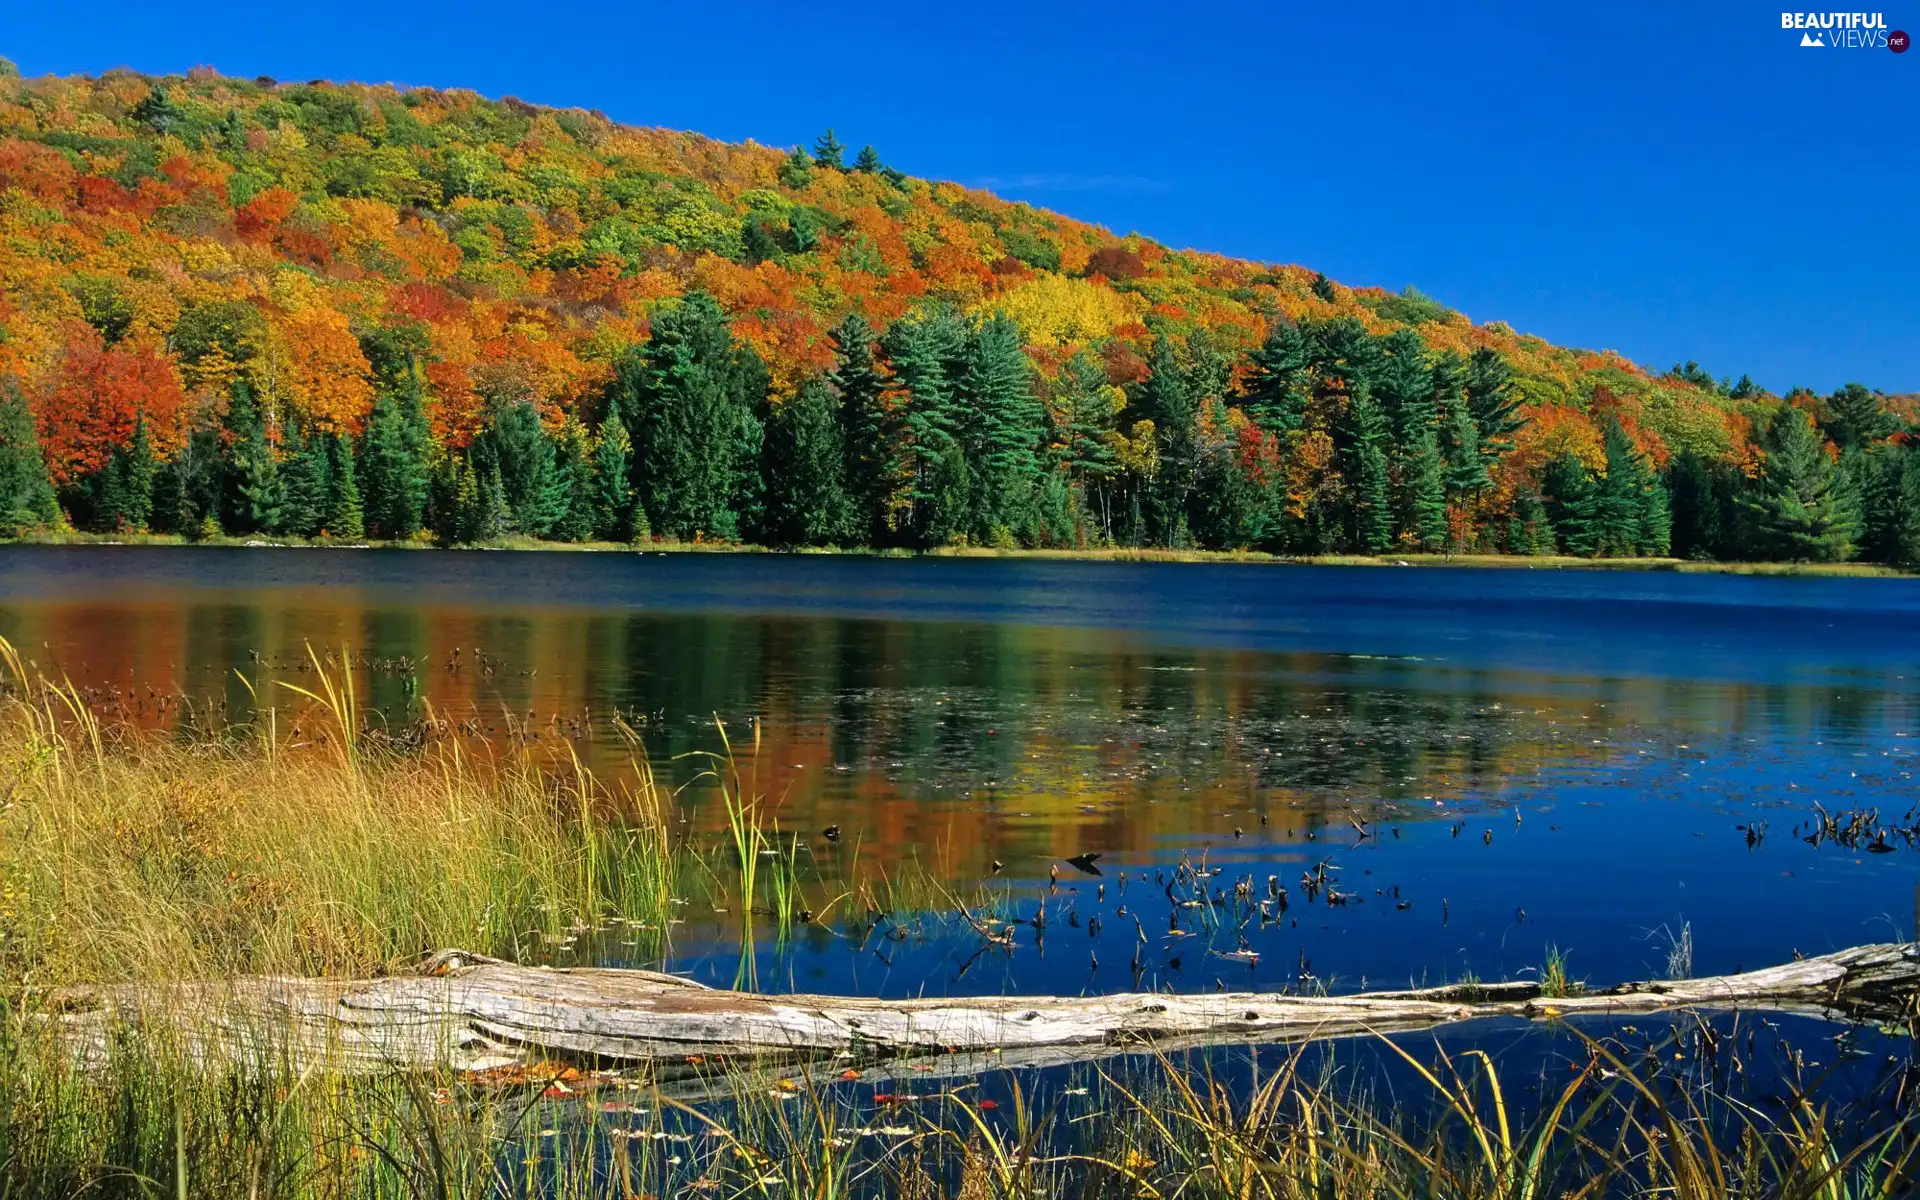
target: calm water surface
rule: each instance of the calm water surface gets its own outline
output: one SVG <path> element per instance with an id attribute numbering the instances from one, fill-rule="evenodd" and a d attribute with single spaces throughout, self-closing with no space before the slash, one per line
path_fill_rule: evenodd
<path id="1" fill-rule="evenodd" d="M 1807 844 L 1793 834 L 1817 804 L 1909 820 L 1920 717 L 1920 586 L 1901 580 L 1815 580 L 1528 570 L 1360 569 L 739 556 L 14 547 L 0 550 L 0 633 L 131 720 L 158 726 L 247 716 L 254 686 L 299 679 L 306 646 L 355 652 L 364 691 L 387 722 L 404 723 L 430 704 L 482 735 L 514 731 L 616 773 L 624 759 L 613 718 L 637 723 L 655 760 L 718 746 L 713 720 L 763 729 L 759 778 L 827 881 L 914 858 L 969 894 L 985 880 L 1021 915 L 1047 914 L 1013 954 L 977 954 L 979 938 L 936 920 L 905 928 L 818 924 L 754 956 L 760 985 L 896 994 L 1287 986 L 1310 978 L 1343 987 L 1524 974 L 1559 946 L 1577 974 L 1597 981 L 1665 973 L 1669 936 L 1690 925 L 1698 974 L 1911 934 L 1920 902 L 1920 849 L 1876 853 Z M 1169 914 L 1193 889 L 1165 887 L 1182 858 L 1212 870 L 1207 889 L 1275 876 L 1291 902 L 1279 921 L 1181 918 L 1191 936 L 1169 937 Z M 694 913 L 669 965 L 721 983 L 736 978 L 738 950 Z M 1059 891 L 1046 892 L 1048 866 L 1079 852 L 1101 852 L 1101 880 L 1063 871 Z M 1340 904 L 1306 898 L 1300 879 L 1323 863 Z M 710 796 L 683 797 L 695 827 L 718 827 Z"/>

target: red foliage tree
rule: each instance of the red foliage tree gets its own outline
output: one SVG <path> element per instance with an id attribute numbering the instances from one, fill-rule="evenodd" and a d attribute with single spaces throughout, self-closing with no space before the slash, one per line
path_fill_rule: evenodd
<path id="1" fill-rule="evenodd" d="M 187 398 L 167 356 L 148 348 L 104 347 L 96 333 L 88 326 L 68 327 L 67 344 L 51 383 L 39 396 L 38 419 L 49 471 L 55 484 L 63 486 L 83 478 L 104 467 L 113 448 L 130 442 L 138 415 L 144 414 L 156 449 L 167 451 L 177 446 L 181 415 Z"/>

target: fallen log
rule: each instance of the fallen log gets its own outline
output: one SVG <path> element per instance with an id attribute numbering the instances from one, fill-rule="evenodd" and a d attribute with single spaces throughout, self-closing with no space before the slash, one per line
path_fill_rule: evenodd
<path id="1" fill-rule="evenodd" d="M 1920 944 L 1875 944 L 1738 974 L 1690 980 L 1639 982 L 1551 997 L 1535 982 L 1476 984 L 1347 995 L 1133 993 L 1074 997 L 969 997 L 905 1000 L 717 991 L 678 977 L 640 970 L 533 968 L 453 950 L 433 955 L 418 973 L 363 980 L 261 977 L 217 981 L 63 989 L 44 998 L 34 1019 L 51 1026 L 82 1062 L 103 1062 L 117 1030 L 131 1026 L 166 1035 L 206 1059 L 324 1062 L 337 1069 L 480 1069 L 564 1058 L 618 1064 L 703 1058 L 792 1060 L 849 1055 L 869 1063 L 915 1054 L 992 1055 L 997 1063 L 1078 1061 L 1145 1046 L 1173 1048 L 1230 1042 L 1282 1044 L 1352 1036 L 1412 1032 L 1489 1017 L 1546 1020 L 1659 1013 L 1679 1009 L 1752 1009 L 1839 1018 L 1906 1019 L 1920 1013 Z"/>

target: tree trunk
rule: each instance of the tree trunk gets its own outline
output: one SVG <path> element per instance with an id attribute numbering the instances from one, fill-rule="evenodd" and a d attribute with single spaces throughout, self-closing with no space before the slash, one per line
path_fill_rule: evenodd
<path id="1" fill-rule="evenodd" d="M 1531 981 L 1325 997 L 1256 993 L 961 998 L 905 1000 L 716 991 L 672 976 L 637 970 L 531 968 L 457 951 L 436 953 L 417 974 L 355 981 L 280 977 L 66 989 L 39 997 L 35 1019 L 56 1028 L 82 1062 L 103 1062 L 116 1027 L 135 1024 L 178 1040 L 203 1059 L 245 1059 L 264 1055 L 298 1064 L 323 1059 L 337 1069 L 475 1069 L 557 1059 L 626 1063 L 718 1058 L 792 1060 L 850 1055 L 867 1063 L 908 1055 L 991 1056 L 995 1064 L 1080 1062 L 1147 1046 L 1170 1048 L 1232 1042 L 1274 1044 L 1421 1030 L 1488 1017 L 1548 1019 L 1657 1013 L 1677 1009 L 1757 1009 L 1836 1017 L 1914 1017 L 1920 989 L 1920 945 L 1879 943 L 1740 974 L 1683 981 L 1640 982 L 1553 998 Z"/>

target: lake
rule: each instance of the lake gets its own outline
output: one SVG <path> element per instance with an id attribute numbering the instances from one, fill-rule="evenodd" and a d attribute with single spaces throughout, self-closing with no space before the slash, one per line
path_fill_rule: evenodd
<path id="1" fill-rule="evenodd" d="M 1667 974 L 1673 944 L 1687 929 L 1697 975 L 1912 935 L 1920 904 L 1920 853 L 1899 834 L 1877 846 L 1814 844 L 1795 834 L 1817 811 L 1876 810 L 1883 826 L 1912 827 L 1920 724 L 1920 588 L 1912 582 L 1523 569 L 1408 569 L 782 556 L 18 546 L 0 549 L 0 631 L 48 673 L 64 673 L 105 711 L 147 727 L 213 728 L 298 699 L 275 682 L 312 683 L 306 651 L 351 652 L 359 688 L 381 722 L 397 728 L 431 710 L 481 739 L 504 739 L 617 776 L 629 759 L 615 722 L 637 728 L 657 769 L 683 780 L 697 769 L 687 752 L 720 749 L 716 720 L 753 756 L 760 785 L 825 882 L 917 862 L 967 896 L 987 886 L 1019 917 L 1046 916 L 1015 953 L 981 952 L 978 937 L 939 919 L 881 930 L 842 912 L 754 955 L 759 985 L 888 995 L 1324 985 L 1339 989 L 1528 974 L 1558 948 L 1575 976 L 1597 982 Z M 740 950 L 712 914 L 691 913 L 666 965 L 722 984 L 738 978 Z M 1260 924 L 1181 917 L 1185 902 L 1247 879 L 1262 899 L 1287 890 L 1286 913 Z M 680 799 L 694 831 L 721 828 L 710 794 L 693 786 Z M 1097 880 L 1060 860 L 1099 853 Z M 617 963 L 617 945 L 579 951 Z"/>

